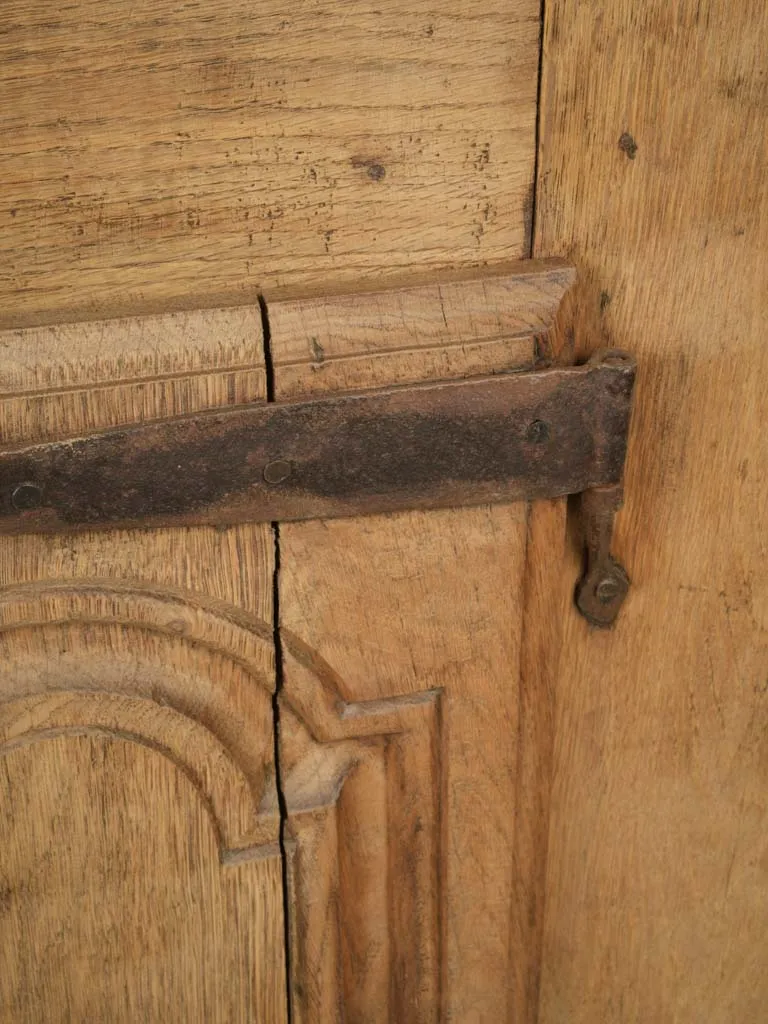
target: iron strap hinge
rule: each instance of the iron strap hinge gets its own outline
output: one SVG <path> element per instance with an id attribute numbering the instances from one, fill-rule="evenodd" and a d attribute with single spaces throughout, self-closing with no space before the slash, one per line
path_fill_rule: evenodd
<path id="1" fill-rule="evenodd" d="M 619 503 L 635 373 L 635 359 L 620 350 L 601 350 L 587 364 L 322 397 L 286 403 L 253 404 L 104 431 L 74 439 L 0 450 L 0 533 L 52 532 L 117 527 L 149 527 L 311 519 L 547 498 L 586 492 L 588 568 L 576 600 L 581 610 L 596 625 L 611 623 L 627 590 L 626 575 L 609 556 L 614 514 Z"/>

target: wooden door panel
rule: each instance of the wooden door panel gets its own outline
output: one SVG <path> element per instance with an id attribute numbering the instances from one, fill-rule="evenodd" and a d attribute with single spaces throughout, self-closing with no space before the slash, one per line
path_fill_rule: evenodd
<path id="1" fill-rule="evenodd" d="M 359 728 L 362 708 L 371 731 L 366 754 L 349 752 L 369 774 L 373 792 L 387 788 L 390 813 L 377 812 L 375 799 L 356 806 L 354 775 L 335 775 L 332 825 L 326 812 L 312 826 L 323 864 L 332 863 L 335 936 L 355 932 L 348 908 L 363 912 L 351 893 L 368 890 L 370 868 L 352 851 L 358 817 L 364 810 L 367 839 L 390 852 L 379 885 L 390 910 L 378 940 L 390 952 L 377 954 L 386 1002 L 361 1003 L 357 1020 L 478 1021 L 534 1019 L 546 832 L 552 691 L 564 594 L 559 569 L 564 543 L 564 502 L 518 504 L 280 525 L 280 628 L 284 653 L 283 701 L 296 701 L 310 664 L 326 682 L 308 707 L 324 706 L 350 729 Z M 530 367 L 542 351 L 556 351 L 564 340 L 559 319 L 572 278 L 565 266 L 550 270 L 534 263 L 505 269 L 481 282 L 460 279 L 394 291 L 267 301 L 276 396 L 422 380 L 424 365 L 446 377 Z M 353 979 L 345 998 L 365 985 L 367 947 L 338 954 L 343 970 L 317 980 L 325 986 L 304 1000 L 307 1021 L 341 1020 L 336 993 Z M 409 760 L 402 761 L 405 738 L 387 738 L 386 715 L 431 707 L 434 721 L 427 731 L 408 739 Z M 280 722 L 283 762 L 290 763 L 296 739 L 291 719 Z M 299 951 L 305 913 L 298 903 L 292 907 Z M 403 888 L 403 914 L 399 917 L 390 900 Z M 427 849 L 429 821 L 438 832 Z"/>
<path id="2" fill-rule="evenodd" d="M 0 152 L 5 170 L 0 188 L 0 325 L 10 328 L 0 336 L 0 431 L 4 444 L 70 436 L 94 429 L 265 398 L 259 292 L 414 278 L 421 271 L 495 264 L 530 254 L 540 19 L 537 0 L 450 1 L 427 13 L 399 0 L 295 4 L 220 2 L 112 4 L 81 0 L 64 9 L 9 0 L 0 15 Z M 40 715 L 58 735 L 14 749 L 9 756 L 78 766 L 86 748 L 106 764 L 135 762 L 132 778 L 164 771 L 157 812 L 177 839 L 191 819 L 163 793 L 188 784 L 210 810 L 227 871 L 252 872 L 242 889 L 262 884 L 265 945 L 258 979 L 281 961 L 275 946 L 284 906 L 271 887 L 284 812 L 283 874 L 288 873 L 294 1010 L 309 1020 L 345 1010 L 360 1019 L 430 1020 L 444 1011 L 479 1020 L 504 1004 L 510 958 L 506 900 L 514 885 L 508 863 L 513 819 L 495 806 L 511 794 L 519 750 L 499 742 L 481 772 L 470 754 L 501 721 L 516 729 L 527 512 L 520 508 L 339 524 L 331 546 L 311 527 L 285 529 L 283 668 L 272 663 L 273 536 L 268 529 L 178 530 L 8 540 L 0 560 L 2 628 L 13 656 L 48 642 L 63 671 L 43 689 Z M 510 283 L 503 268 L 484 296 L 475 296 L 459 283 L 413 292 L 400 308 L 372 309 L 367 337 L 330 322 L 306 332 L 276 329 L 274 398 L 321 388 L 362 387 L 531 366 L 549 336 L 568 273 Z M 278 799 L 268 708 L 276 672 L 284 670 L 280 756 L 285 758 L 284 791 Z M 190 767 L 180 736 L 196 724 L 221 743 L 221 753 Z M 121 795 L 110 769 L 84 792 L 101 792 L 119 826 L 141 781 Z M 55 717 L 73 693 L 87 695 L 77 722 Z M 372 560 L 364 573 L 341 556 L 350 544 Z M 113 690 L 138 721 L 111 718 Z M 489 620 L 482 595 L 489 573 L 497 604 Z M 312 574 L 331 573 L 308 611 Z M 190 989 L 189 1013 L 208 1005 L 203 987 Z M 255 304 L 207 312 L 198 307 L 245 301 Z M 306 551 L 309 570 L 303 583 L 295 558 Z M 129 660 L 134 648 L 146 652 L 141 667 Z M 214 868 L 205 875 L 214 908 Z M 225 826 L 224 807 L 243 827 Z M 338 573 L 352 572 L 348 591 Z"/>
<path id="3" fill-rule="evenodd" d="M 476 264 L 525 255 L 530 244 L 540 21 L 539 0 L 448 0 L 426 11 L 404 0 L 355 0 L 285 4 L 276 0 L 199 0 L 181 6 L 173 0 L 79 0 L 62 8 L 44 0 L 6 0 L 0 13 L 0 137 L 4 171 L 0 191 L 0 315 L 6 324 L 62 320 L 73 312 L 146 311 L 149 303 L 164 311 L 172 304 L 207 305 L 266 286 L 355 281 L 412 269 Z"/>
<path id="4" fill-rule="evenodd" d="M 3 971 L 0 983 L 0 1017 L 7 1021 L 84 1020 L 250 1021 L 283 1019 L 282 924 L 273 910 L 281 901 L 282 872 L 279 854 L 227 862 L 199 784 L 162 749 L 138 733 L 134 719 L 149 717 L 145 707 L 107 717 L 98 700 L 87 700 L 75 726 L 62 725 L 58 717 L 2 746 L 2 843 L 0 855 L 0 886 L 3 896 Z M 189 745 L 200 738 L 186 729 Z M 71 693 L 59 698 L 71 705 Z"/>
<path id="5" fill-rule="evenodd" d="M 267 798 L 274 784 L 271 686 L 265 673 L 272 645 L 262 639 L 246 663 L 245 643 L 229 644 L 228 627 L 195 629 L 187 626 L 183 598 L 167 603 L 153 595 L 151 608 L 144 596 L 74 582 L 66 589 L 44 583 L 1 592 L 3 669 L 0 691 L 3 838 L 0 868 L 3 943 L 15 955 L 4 964 L 0 1010 L 8 1020 L 120 1019 L 219 1020 L 284 1019 L 282 867 L 278 838 L 278 820 Z"/>
<path id="6" fill-rule="evenodd" d="M 182 529 L 7 538 L 0 560 L 0 810 L 0 928 L 4 952 L 0 984 L 0 1017 L 5 1020 L 282 1021 L 286 1019 L 283 878 L 279 814 L 276 810 L 273 715 L 274 659 L 272 612 L 273 540 L 268 526 L 246 526 L 234 529 Z M 55 437 L 165 414 L 174 409 L 210 407 L 264 394 L 259 310 L 243 309 L 194 317 L 174 316 L 6 332 L 0 344 L 4 354 L 0 429 L 5 437 Z"/>
<path id="7" fill-rule="evenodd" d="M 9 723 L 8 758 L 38 760 L 42 780 L 55 771 L 82 810 L 63 826 L 72 836 L 55 885 L 64 908 L 83 892 L 69 880 L 95 877 L 95 896 L 115 911 L 62 935 L 69 954 L 42 991 L 25 991 L 31 956 L 53 929 L 35 893 L 5 926 L 27 931 L 6 999 L 34 1001 L 23 1011 L 33 1018 L 48 998 L 81 1013 L 106 1013 L 120 984 L 131 989 L 136 1012 L 245 1019 L 254 1012 L 278 1022 L 286 1012 L 286 935 L 291 1000 L 297 1021 L 487 1019 L 532 1013 L 546 834 L 551 679 L 558 649 L 559 565 L 564 534 L 563 501 L 283 525 L 275 535 L 264 525 L 12 537 L 3 544 L 0 632 L 11 667 L 0 692 Z M 267 302 L 275 396 L 348 387 L 374 380 L 378 384 L 530 368 L 559 349 L 572 274 L 564 264 L 510 264 L 479 280 L 465 274 L 385 292 Z M 266 381 L 259 310 L 243 307 L 99 322 L 8 330 L 1 339 L 9 356 L 2 407 L 9 439 L 43 439 L 263 396 Z M 135 891 L 136 912 L 127 918 L 111 888 L 113 853 L 105 837 L 122 849 L 137 843 L 166 871 Z M 18 886 L 16 863 L 44 861 L 60 825 L 42 801 L 39 832 L 13 834 L 8 889 Z M 63 965 L 87 965 L 111 943 L 126 954 L 89 994 L 79 992 Z M 146 830 L 158 814 L 165 853 L 137 832 L 135 796 L 144 791 Z M 193 920 L 181 920 L 178 898 L 157 899 L 153 885 L 170 894 L 198 885 Z M 151 968 L 178 946 L 178 980 L 154 984 Z M 95 850 L 85 842 L 94 801 L 105 805 Z M 239 974 L 227 991 L 206 982 L 207 970 L 228 973 L 236 962 Z M 279 661 L 275 661 L 272 601 L 276 581 L 281 601 Z M 22 799 L 17 768 L 5 796 L 10 814 Z M 279 681 L 279 780 L 274 749 L 274 689 Z M 144 905 L 159 924 L 143 936 Z M 281 551 L 280 574 L 274 579 L 274 540 Z M 190 799 L 174 801 L 173 793 L 186 786 Z M 246 919 L 232 933 L 227 916 Z"/>
<path id="8" fill-rule="evenodd" d="M 509 918 L 513 873 L 509 859 L 512 846 L 521 619 L 518 603 L 525 555 L 526 509 L 521 505 L 506 508 L 418 514 L 281 527 L 281 553 L 286 570 L 282 589 L 281 622 L 295 630 L 303 595 L 310 595 L 315 615 L 306 622 L 322 632 L 334 678 L 345 702 L 381 704 L 434 691 L 440 693 L 439 775 L 436 779 L 443 833 L 440 861 L 433 864 L 429 887 L 441 897 L 440 936 L 443 978 L 435 971 L 447 1007 L 460 1019 L 488 1020 L 504 1006 L 509 980 Z M 389 943 L 409 950 L 413 932 L 389 926 Z M 420 776 L 400 776 L 397 800 L 410 800 Z M 405 885 L 414 870 L 410 865 L 394 884 Z M 390 984 L 397 991 L 405 980 L 395 973 Z M 429 1014 L 415 1019 L 435 1020 L 436 1002 Z M 316 555 L 308 562 L 306 543 Z"/>
<path id="9" fill-rule="evenodd" d="M 286 845 L 289 861 L 289 903 L 291 910 L 291 972 L 294 1021 L 435 1021 L 438 1013 L 441 819 L 440 814 L 441 758 L 440 695 L 436 690 L 385 701 L 344 702 L 331 667 L 288 634 L 284 634 L 284 685 L 281 695 L 280 728 L 282 785 L 287 811 Z"/>
<path id="10" fill-rule="evenodd" d="M 765 61 L 768 45 L 768 7 L 763 0 L 586 4 L 547 0 L 545 23 L 536 254 L 570 256 L 579 267 L 576 332 L 585 350 L 605 335 L 638 356 L 638 382 L 627 464 L 625 509 L 617 519 L 616 549 L 633 583 L 615 630 L 595 635 L 576 616 L 567 619 L 560 687 L 541 1024 L 757 1023 L 767 1016 L 768 832 L 768 515 L 768 360 L 764 326 L 768 317 L 768 112 Z"/>
<path id="11" fill-rule="evenodd" d="M 57 773 L 80 810 L 65 826 L 72 837 L 55 885 L 65 909 L 81 892 L 70 879 L 96 878 L 89 899 L 111 904 L 115 914 L 73 927 L 61 940 L 68 954 L 43 990 L 25 990 L 31 957 L 52 928 L 35 893 L 5 925 L 29 935 L 10 977 L 7 1001 L 32 1000 L 22 1011 L 33 1017 L 52 1000 L 80 1013 L 106 1013 L 120 984 L 130 987 L 134 1001 L 126 1011 L 240 1019 L 256 1012 L 278 1022 L 285 1012 L 285 930 L 294 1016 L 302 1021 L 491 1019 L 525 1003 L 526 978 L 539 961 L 530 908 L 542 876 L 546 790 L 536 805 L 537 766 L 526 776 L 531 740 L 546 751 L 548 734 L 526 736 L 526 686 L 546 684 L 552 665 L 530 646 L 528 622 L 556 620 L 552 571 L 536 596 L 527 583 L 539 510 L 517 505 L 284 525 L 280 533 L 281 652 L 276 667 L 272 616 L 274 541 L 270 527 L 171 529 L 7 538 L 3 548 L 0 632 L 11 666 L 0 691 L 9 723 L 8 757 L 39 760 L 38 775 Z M 275 393 L 316 390 L 362 385 L 368 361 L 377 384 L 529 367 L 563 342 L 561 315 L 573 275 L 566 266 L 533 264 L 502 267 L 479 284 L 470 275 L 368 295 L 269 302 Z M 238 308 L 5 331 L 7 360 L 2 403 L 7 438 L 49 438 L 262 396 L 265 386 L 260 311 Z M 113 853 L 105 835 L 122 849 L 136 843 L 166 871 L 135 891 L 135 914 L 127 916 L 111 890 Z M 13 833 L 8 889 L 18 885 L 13 864 L 44 861 L 59 826 L 41 801 L 44 825 L 31 837 Z M 126 954 L 90 993 L 81 993 L 64 966 L 88 964 L 112 942 Z M 135 795 L 144 791 L 146 830 L 157 814 L 169 854 L 139 836 Z M 177 898 L 157 899 L 153 885 L 172 894 L 198 885 L 194 920 L 182 921 Z M 178 980 L 154 984 L 151 968 L 178 946 Z M 556 560 L 563 536 L 563 505 L 554 502 L 546 551 Z M 279 792 L 274 761 L 273 692 L 280 678 Z M 226 992 L 207 982 L 207 969 L 228 973 L 236 962 L 240 973 Z M 93 800 L 104 805 L 96 849 L 86 843 Z M 18 769 L 9 779 L 8 813 L 22 800 Z M 143 937 L 146 906 L 170 918 Z M 246 918 L 238 931 L 224 926 L 229 914 Z M 129 780 L 121 793 L 114 764 Z M 188 801 L 171 796 L 186 786 Z"/>

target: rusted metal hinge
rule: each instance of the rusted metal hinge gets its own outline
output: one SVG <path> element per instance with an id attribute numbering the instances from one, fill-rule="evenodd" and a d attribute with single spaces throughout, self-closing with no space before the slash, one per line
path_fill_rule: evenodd
<path id="1" fill-rule="evenodd" d="M 612 622 L 627 591 L 627 575 L 610 556 L 613 516 L 619 502 L 635 372 L 634 358 L 618 350 L 602 350 L 586 364 L 368 392 L 348 393 L 304 401 L 250 405 L 105 431 L 71 440 L 0 451 L 0 533 L 48 532 L 115 527 L 146 527 L 311 519 L 583 494 L 589 565 L 576 597 L 580 610 L 597 626 Z"/>

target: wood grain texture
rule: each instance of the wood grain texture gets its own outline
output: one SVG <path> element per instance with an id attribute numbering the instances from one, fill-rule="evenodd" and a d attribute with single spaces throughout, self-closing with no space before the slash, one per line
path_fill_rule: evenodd
<path id="1" fill-rule="evenodd" d="M 407 269 L 475 265 L 527 255 L 529 245 L 540 19 L 538 0 L 450 0 L 428 11 L 401 0 L 315 0 L 294 5 L 203 0 L 181 6 L 171 0 L 109 3 L 86 0 L 55 8 L 47 1 L 6 0 L 0 14 L 0 126 L 3 172 L 0 194 L 0 308 L 6 324 L 61 320 L 67 311 L 103 315 L 180 302 L 214 305 L 224 296 L 253 295 L 260 286 L 381 278 Z"/>
<path id="2" fill-rule="evenodd" d="M 540 787 L 533 753 L 520 747 L 528 742 L 552 744 L 534 710 L 534 690 L 554 667 L 549 655 L 538 662 L 530 621 L 525 634 L 523 603 L 527 594 L 536 610 L 551 617 L 557 601 L 542 588 L 525 586 L 529 512 L 524 504 L 281 525 L 280 626 L 287 643 L 300 642 L 320 658 L 344 704 L 370 702 L 371 709 L 434 691 L 440 692 L 439 753 L 436 764 L 440 812 L 440 857 L 432 872 L 431 889 L 440 893 L 438 986 L 431 997 L 389 1020 L 502 1021 L 531 1002 L 525 992 L 529 971 L 538 972 L 539 948 L 527 944 L 540 926 L 540 914 L 532 928 L 523 919 L 537 913 L 541 881 L 516 877 L 516 872 L 543 872 L 545 826 L 521 826 L 518 840 L 516 815 L 547 812 L 538 795 L 520 792 L 521 779 Z M 456 291 L 428 286 L 405 294 L 362 295 L 356 304 L 346 296 L 268 302 L 277 396 L 325 390 L 325 359 L 318 361 L 317 347 L 328 352 L 333 387 L 362 387 L 367 380 L 390 384 L 416 379 L 440 365 L 453 374 L 509 369 L 512 351 L 529 367 L 536 359 L 535 333 L 554 333 L 558 307 L 571 281 L 569 273 L 543 289 L 479 280 Z M 426 773 L 415 761 L 410 769 L 386 772 L 394 806 L 412 803 Z M 420 901 L 407 892 L 402 924 L 385 930 L 390 957 L 402 956 L 412 935 Z M 393 877 L 395 890 L 415 879 L 413 851 Z M 412 845 L 425 828 L 409 832 L 390 824 L 390 843 Z M 516 338 L 528 338 L 525 350 L 486 343 L 508 332 Z M 384 818 L 369 823 L 370 841 L 383 842 Z M 526 716 L 521 719 L 521 673 L 527 677 Z M 374 1001 L 367 1008 L 371 1020 L 388 1019 Z M 549 543 L 558 529 L 552 524 L 535 535 Z M 347 818 L 350 844 L 359 833 L 355 816 Z M 430 803 L 421 795 L 411 813 L 424 815 Z M 327 854 L 348 870 L 349 858 L 335 849 Z M 483 302 L 485 288 L 496 289 L 493 305 Z M 396 973 L 392 994 L 400 991 L 400 976 Z M 286 674 L 286 694 L 295 685 Z M 357 965 L 358 986 L 365 972 Z M 420 758 L 429 756 L 422 741 Z"/>
<path id="3" fill-rule="evenodd" d="M 494 267 L 492 271 L 465 271 L 420 281 L 413 275 L 396 287 L 310 295 L 283 302 L 266 292 L 271 332 L 279 342 L 272 355 L 283 398 L 306 395 L 310 378 L 312 392 L 382 387 L 396 383 L 452 379 L 531 366 L 535 356 L 548 354 L 556 343 L 557 314 L 574 279 L 574 269 L 563 260 L 534 261 L 525 260 Z"/>
<path id="4" fill-rule="evenodd" d="M 525 566 L 521 593 L 522 619 L 519 681 L 517 755 L 512 848 L 513 864 L 513 888 L 510 904 L 510 930 L 513 953 L 508 1020 L 520 1024 L 537 1024 L 539 1008 L 546 898 L 546 871 L 553 775 L 553 753 L 555 730 L 555 696 L 562 653 L 563 623 L 572 612 L 572 589 L 574 576 L 564 573 L 567 500 L 560 499 L 532 503 L 528 510 Z"/>
<path id="5" fill-rule="evenodd" d="M 109 426 L 118 426 L 258 400 L 266 394 L 261 317 L 258 306 L 252 305 L 13 329 L 0 330 L 0 412 L 3 444 L 54 440 Z"/>
<path id="6" fill-rule="evenodd" d="M 439 803 L 440 755 L 440 695 L 435 691 L 375 702 L 344 702 L 333 670 L 299 640 L 285 633 L 285 685 L 281 693 L 280 730 L 281 769 L 287 812 L 286 848 L 289 854 L 289 891 L 291 922 L 292 1019 L 298 1022 L 363 1021 L 437 1021 L 439 1011 L 439 853 L 442 840 Z"/>
<path id="7" fill-rule="evenodd" d="M 617 552 L 631 574 L 632 590 L 614 632 L 597 634 L 569 615 L 559 678 L 554 813 L 551 833 L 542 1024 L 762 1021 L 768 1001 L 765 936 L 768 919 L 768 593 L 766 346 L 768 211 L 768 129 L 765 58 L 768 47 L 768 9 L 763 2 L 598 3 L 547 2 L 536 253 L 572 257 L 580 267 L 577 336 L 585 348 L 606 337 L 636 354 L 640 371 L 627 470 L 625 511 L 618 518 Z"/>
<path id="8" fill-rule="evenodd" d="M 286 1019 L 282 869 L 274 791 L 272 592 L 273 546 L 268 527 L 247 526 L 231 530 L 189 529 L 15 538 L 0 546 L 0 810 L 3 838 L 0 851 L 1 1018 L 16 1021 L 56 1020 L 281 1021 Z M 3 333 L 0 428 L 3 437 L 47 437 L 162 416 L 174 409 L 209 407 L 265 394 L 259 311 L 244 309 L 188 316 L 182 314 Z"/>
<path id="9" fill-rule="evenodd" d="M 216 836 L 193 784 L 163 757 L 136 743 L 87 731 L 83 735 L 57 734 L 38 743 L 17 746 L 2 756 L 3 840 L 0 855 L 4 948 L 0 1000 L 0 1016 L 7 1021 L 135 1020 L 281 1021 L 279 974 L 266 950 L 279 951 L 283 931 L 271 909 L 280 905 L 281 873 L 278 859 L 220 867 Z"/>
<path id="10" fill-rule="evenodd" d="M 281 623 L 317 648 L 334 669 L 343 699 L 360 702 L 437 688 L 443 689 L 442 803 L 444 846 L 441 865 L 443 900 L 443 1005 L 446 1018 L 483 1020 L 504 1014 L 512 949 L 508 933 L 512 880 L 510 857 L 515 781 L 521 581 L 525 555 L 525 505 L 286 525 L 281 528 Z M 398 796 L 405 800 L 410 782 Z"/>

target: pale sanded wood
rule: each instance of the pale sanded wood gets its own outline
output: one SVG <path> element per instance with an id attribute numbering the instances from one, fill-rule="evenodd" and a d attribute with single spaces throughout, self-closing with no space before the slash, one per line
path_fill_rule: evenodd
<path id="1" fill-rule="evenodd" d="M 399 382 L 455 378 L 531 365 L 534 356 L 545 357 L 554 346 L 557 313 L 574 278 L 574 269 L 564 261 L 520 261 L 493 268 L 493 272 L 465 272 L 420 282 L 412 277 L 396 288 L 308 296 L 290 301 L 274 301 L 271 292 L 267 293 L 271 331 L 280 342 L 272 355 L 280 383 L 281 398 L 305 393 L 307 374 L 312 374 L 311 392 L 374 387 Z"/>
<path id="2" fill-rule="evenodd" d="M 4 443 L 53 439 L 107 426 L 120 425 L 257 400 L 265 394 L 261 314 L 258 304 L 14 329 L 0 330 L 0 411 Z"/>
<path id="3" fill-rule="evenodd" d="M 65 311 L 109 313 L 198 299 L 198 305 L 216 305 L 223 296 L 254 295 L 259 286 L 373 279 L 418 268 L 478 265 L 528 254 L 533 180 L 540 16 L 538 0 L 448 0 L 427 10 L 404 0 L 340 0 L 287 6 L 276 0 L 202 0 L 182 6 L 172 0 L 79 0 L 52 11 L 47 3 L 5 0 L 0 11 L 0 130 L 3 173 L 0 188 L 0 316 L 6 324 L 63 319 Z"/>
<path id="4" fill-rule="evenodd" d="M 546 2 L 537 254 L 573 256 L 580 268 L 578 337 L 594 346 L 605 336 L 638 356 L 636 411 L 629 447 L 625 510 L 618 518 L 617 550 L 632 577 L 631 593 L 613 632 L 593 633 L 577 617 L 568 617 L 558 689 L 556 781 L 551 839 L 542 1024 L 654 1024 L 661 1021 L 727 1023 L 763 1021 L 768 1003 L 765 939 L 768 922 L 768 762 L 766 758 L 768 639 L 768 472 L 765 327 L 768 292 L 768 123 L 764 71 L 768 40 L 768 8 L 762 0 L 583 4 Z"/>
<path id="5" fill-rule="evenodd" d="M 512 849 L 513 886 L 510 904 L 510 943 L 513 951 L 508 1009 L 508 1020 L 533 1024 L 538 1020 L 546 898 L 546 872 L 553 773 L 555 699 L 561 657 L 567 659 L 567 652 L 562 651 L 563 622 L 574 613 L 572 595 L 577 571 L 564 572 L 565 556 L 566 499 L 533 503 L 528 510 L 526 557 L 521 594 L 522 618 L 518 705 L 518 728 Z"/>
<path id="6" fill-rule="evenodd" d="M 216 837 L 196 787 L 163 756 L 130 740 L 104 736 L 89 729 L 81 734 L 56 734 L 40 742 L 17 746 L 2 757 L 3 839 L 0 855 L 4 953 L 0 995 L 0 1015 L 7 1021 L 138 1020 L 241 1022 L 281 1019 L 279 979 L 265 950 L 281 948 L 282 928 L 271 908 L 280 905 L 281 875 L 277 859 L 220 867 Z"/>
<path id="7" fill-rule="evenodd" d="M 360 909 L 352 893 L 360 889 L 388 906 L 386 932 L 376 940 L 376 963 L 390 976 L 390 1000 L 414 985 L 410 1015 L 379 999 L 375 983 L 361 996 L 367 958 L 354 959 L 354 942 L 331 954 L 368 1020 L 505 1020 L 535 1005 L 528 992 L 537 977 L 546 833 L 552 678 L 556 663 L 560 584 L 564 523 L 562 502 L 530 513 L 525 504 L 281 525 L 280 624 L 285 647 L 305 652 L 329 683 L 309 701 L 308 713 L 327 700 L 351 727 L 348 708 L 366 702 L 372 734 L 368 744 L 388 745 L 386 724 L 374 721 L 396 701 L 439 699 L 439 714 L 430 730 L 410 741 L 411 761 L 390 757 L 374 769 L 377 745 L 357 757 L 373 789 L 388 788 L 389 814 L 357 802 L 353 780 L 344 781 L 327 746 L 308 763 L 335 765 L 333 814 L 346 810 L 345 825 L 324 823 L 310 853 L 317 878 L 316 899 L 293 900 L 295 947 L 307 942 L 306 902 L 324 904 L 324 892 L 334 893 L 326 934 L 343 936 L 359 927 Z M 534 364 L 538 334 L 555 350 L 560 344 L 557 313 L 572 279 L 569 269 L 531 265 L 517 284 L 510 275 L 451 285 L 421 285 L 405 292 L 268 301 L 276 396 L 324 390 L 325 359 L 318 365 L 316 345 L 328 351 L 334 387 L 361 387 L 366 379 L 389 384 L 417 379 L 439 363 L 455 374 L 510 369 L 510 348 L 491 344 L 508 330 L 520 342 L 518 369 Z M 337 1019 L 327 1006 L 340 972 L 328 966 L 329 978 L 310 994 L 296 982 L 295 1003 L 309 1020 Z M 390 867 L 381 892 L 368 889 L 368 864 L 387 833 Z M 307 759 L 289 719 L 280 734 L 284 765 Z M 425 891 L 439 898 L 437 960 L 425 915 Z M 292 699 L 298 685 L 295 664 L 286 662 L 284 698 Z M 526 575 L 528 564 L 542 568 L 546 582 Z M 333 883 L 335 875 L 355 881 L 346 892 Z M 545 545 L 540 564 L 535 553 L 539 544 Z"/>
<path id="8" fill-rule="evenodd" d="M 410 698 L 360 704 L 341 702 L 333 673 L 302 644 L 286 634 L 285 688 L 281 697 L 280 729 L 283 785 L 287 809 L 286 847 L 289 859 L 293 1020 L 305 1022 L 357 1019 L 385 1023 L 392 1020 L 435 1021 L 439 1010 L 439 925 L 440 885 L 436 878 L 440 857 L 439 772 L 440 695 L 433 691 Z"/>
<path id="9" fill-rule="evenodd" d="M 282 1021 L 286 1019 L 282 867 L 274 789 L 272 594 L 273 544 L 268 527 L 245 527 L 222 531 L 199 529 L 15 538 L 0 546 L 0 817 L 0 892 L 2 947 L 0 1018 L 16 1021 L 59 1020 Z M 250 398 L 264 398 L 264 371 L 258 310 L 240 309 L 3 333 L 1 436 L 53 437 Z"/>

